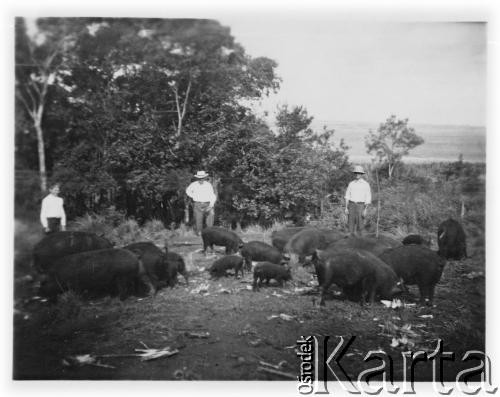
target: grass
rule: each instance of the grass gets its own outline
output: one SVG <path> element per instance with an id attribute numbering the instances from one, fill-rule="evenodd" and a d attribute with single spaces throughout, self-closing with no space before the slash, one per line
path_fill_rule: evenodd
<path id="1" fill-rule="evenodd" d="M 179 236 L 194 235 L 194 232 L 189 232 L 184 228 L 180 228 L 174 231 L 165 228 L 162 222 L 154 219 L 147 221 L 141 228 L 135 219 L 122 217 L 117 219 L 115 215 L 113 221 L 109 220 L 109 216 L 96 214 L 86 214 L 85 216 L 75 219 L 72 223 L 68 225 L 68 229 L 94 233 L 105 237 L 118 247 L 124 246 L 139 241 L 151 241 L 158 245 L 163 246 L 174 237 Z"/>

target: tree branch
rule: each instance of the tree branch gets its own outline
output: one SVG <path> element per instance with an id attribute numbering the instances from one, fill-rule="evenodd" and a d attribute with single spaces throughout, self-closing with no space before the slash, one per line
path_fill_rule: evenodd
<path id="1" fill-rule="evenodd" d="M 192 83 L 191 77 L 190 75 L 188 83 L 188 87 L 187 87 L 184 101 L 183 106 L 182 115 L 182 119 L 184 118 L 186 111 L 188 99 Z"/>
<path id="2" fill-rule="evenodd" d="M 31 79 L 31 75 L 30 78 L 31 80 L 29 81 L 28 86 L 31 86 L 38 96 L 42 95 L 41 94 L 41 92 L 36 82 L 32 79 Z"/>
<path id="3" fill-rule="evenodd" d="M 25 86 L 25 89 L 30 98 L 32 102 L 32 107 L 31 112 L 33 115 L 36 114 L 36 110 L 38 106 L 38 102 L 37 98 L 39 95 L 39 91 L 38 91 L 32 87 L 37 87 L 32 85 L 32 84 Z M 30 90 L 33 89 L 34 93 Z"/>
<path id="4" fill-rule="evenodd" d="M 34 114 L 33 114 L 31 109 L 30 109 L 29 105 L 26 100 L 21 93 L 17 90 L 16 91 L 16 97 L 22 102 L 25 107 L 28 113 L 33 120 L 34 120 Z"/>
<path id="5" fill-rule="evenodd" d="M 182 111 L 181 108 L 180 103 L 180 99 L 177 87 L 176 86 L 172 87 L 174 94 L 178 117 L 177 132 L 177 136 L 180 136 L 182 131 L 182 124 L 186 113 L 187 105 L 192 84 L 191 76 L 189 76 L 188 87 L 187 85 L 185 96 L 182 107 Z"/>
<path id="6" fill-rule="evenodd" d="M 178 118 L 178 121 L 176 129 L 177 131 L 176 135 L 179 136 L 180 134 L 180 129 L 182 125 L 182 114 L 179 101 L 179 96 L 178 91 L 176 86 L 173 86 L 172 89 L 174 93 L 175 100 Z"/>

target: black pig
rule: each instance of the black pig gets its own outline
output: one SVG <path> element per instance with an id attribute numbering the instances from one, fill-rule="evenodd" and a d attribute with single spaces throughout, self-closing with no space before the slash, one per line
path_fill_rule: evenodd
<path id="1" fill-rule="evenodd" d="M 254 281 L 253 284 L 253 289 L 257 291 L 265 279 L 267 286 L 272 278 L 277 281 L 283 287 L 284 282 L 292 279 L 291 272 L 290 268 L 272 263 L 268 262 L 260 262 L 256 264 L 254 269 L 253 276 Z"/>
<path id="2" fill-rule="evenodd" d="M 229 230 L 219 227 L 214 226 L 203 229 L 201 233 L 204 246 L 204 253 L 209 246 L 213 251 L 213 245 L 224 246 L 226 249 L 226 254 L 232 254 L 237 252 L 239 248 L 243 245 L 241 238 L 235 233 Z"/>

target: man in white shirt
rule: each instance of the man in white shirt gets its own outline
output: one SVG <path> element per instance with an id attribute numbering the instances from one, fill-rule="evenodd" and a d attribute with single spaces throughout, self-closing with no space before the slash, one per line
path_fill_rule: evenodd
<path id="1" fill-rule="evenodd" d="M 362 177 L 365 173 L 361 166 L 356 165 L 353 172 L 357 178 L 350 182 L 347 188 L 345 196 L 345 204 L 346 202 L 345 212 L 348 216 L 348 227 L 351 235 L 356 235 L 356 230 L 361 234 L 362 222 L 362 218 L 366 216 L 367 207 L 371 202 L 371 192 L 369 184 Z"/>
<path id="2" fill-rule="evenodd" d="M 209 175 L 204 171 L 198 171 L 196 175 L 194 175 L 197 180 L 191 183 L 186 189 L 186 193 L 194 202 L 193 211 L 195 219 L 195 232 L 198 236 L 203 227 L 203 219 L 206 214 L 206 226 L 209 227 L 213 226 L 214 218 L 214 207 L 216 200 L 216 196 L 213 187 L 207 179 Z"/>
<path id="3" fill-rule="evenodd" d="M 42 200 L 40 216 L 40 220 L 45 232 L 48 233 L 55 232 L 60 230 L 65 231 L 66 227 L 66 216 L 63 204 L 63 199 L 58 196 L 60 192 L 59 184 L 55 183 L 49 189 L 50 194 L 48 195 Z"/>

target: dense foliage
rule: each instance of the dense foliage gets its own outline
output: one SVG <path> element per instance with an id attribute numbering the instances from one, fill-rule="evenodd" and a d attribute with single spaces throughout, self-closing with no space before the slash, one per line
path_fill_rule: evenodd
<path id="1" fill-rule="evenodd" d="M 246 104 L 279 89 L 280 79 L 275 73 L 276 62 L 264 57 L 251 58 L 231 35 L 229 29 L 212 20 L 176 19 L 48 18 L 37 19 L 37 34 L 28 33 L 24 19 L 18 17 L 16 24 L 16 211 L 38 208 L 46 183 L 34 184 L 36 174 L 61 183 L 69 218 L 112 208 L 143 222 L 149 219 L 160 219 L 166 224 L 182 222 L 186 205 L 185 188 L 196 170 L 206 169 L 218 191 L 217 213 L 219 222 L 266 222 L 289 217 L 298 218 L 320 212 L 327 194 L 342 187 L 348 165 L 344 143 L 334 146 L 331 141 L 333 131 L 313 132 L 310 127 L 312 118 L 303 107 L 279 108 L 275 131 L 258 118 Z"/>

